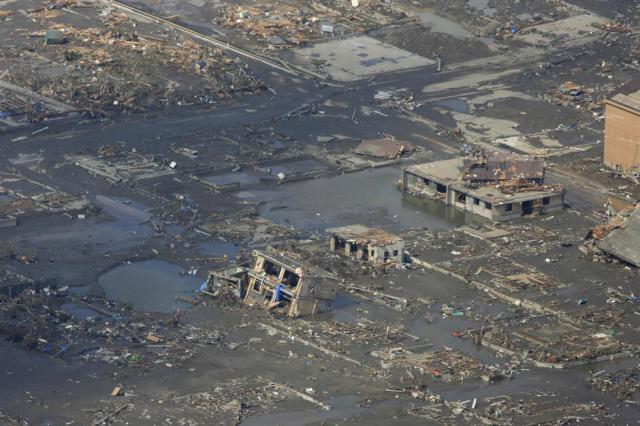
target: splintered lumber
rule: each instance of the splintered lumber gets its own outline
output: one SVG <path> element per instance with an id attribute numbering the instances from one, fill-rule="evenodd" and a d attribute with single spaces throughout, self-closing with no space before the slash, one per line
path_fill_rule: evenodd
<path id="1" fill-rule="evenodd" d="M 294 342 L 296 340 L 319 351 L 354 364 L 358 366 L 362 366 L 362 363 L 354 359 L 341 354 L 329 349 L 316 344 L 306 339 L 300 337 L 290 332 L 284 331 L 270 325 L 262 323 L 257 323 L 258 326 L 269 331 L 289 337 L 293 338 Z"/>
<path id="2" fill-rule="evenodd" d="M 325 410 L 330 410 L 330 406 L 304 393 L 298 391 L 286 385 L 274 382 L 269 383 L 274 386 L 284 390 L 292 394 L 293 394 L 302 399 L 317 405 Z"/>
<path id="3" fill-rule="evenodd" d="M 129 404 L 127 403 L 99 419 L 94 421 L 93 423 L 94 425 L 98 425 L 102 424 L 106 422 L 118 414 L 129 406 Z"/>

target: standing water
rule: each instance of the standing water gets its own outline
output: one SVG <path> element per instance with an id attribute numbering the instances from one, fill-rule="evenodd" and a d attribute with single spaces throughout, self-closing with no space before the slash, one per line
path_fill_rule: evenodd
<path id="1" fill-rule="evenodd" d="M 166 262 L 155 260 L 125 264 L 123 264 L 107 272 L 99 277 L 98 283 L 104 291 L 107 298 L 130 304 L 135 310 L 170 313 L 176 308 L 182 310 L 188 310 L 192 305 L 187 302 L 176 300 L 177 296 L 193 298 L 202 280 L 194 276 L 184 274 L 183 267 Z"/>
<path id="2" fill-rule="evenodd" d="M 299 227 L 310 230 L 323 231 L 329 227 L 360 224 L 386 228 L 390 230 L 411 227 L 450 228 L 460 225 L 473 218 L 462 211 L 446 206 L 441 202 L 419 199 L 404 194 L 394 185 L 401 177 L 401 170 L 392 166 L 325 178 L 315 179 L 279 185 L 275 190 L 243 191 L 242 198 L 265 202 L 259 211 L 260 215 L 277 223 Z"/>

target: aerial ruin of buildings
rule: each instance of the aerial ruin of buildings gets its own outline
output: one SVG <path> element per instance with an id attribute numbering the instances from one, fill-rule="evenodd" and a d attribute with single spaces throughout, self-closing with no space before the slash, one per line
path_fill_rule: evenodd
<path id="1" fill-rule="evenodd" d="M 637 424 L 639 391 L 640 163 L 640 16 L 637 1 L 379 0 L 153 0 L 0 0 L 0 375 L 0 424 L 16 425 L 55 424 L 131 425 L 282 424 L 413 424 L 480 425 Z"/>

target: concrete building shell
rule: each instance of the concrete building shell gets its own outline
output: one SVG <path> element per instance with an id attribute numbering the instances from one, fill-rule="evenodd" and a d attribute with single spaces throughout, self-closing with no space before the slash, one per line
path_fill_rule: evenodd
<path id="1" fill-rule="evenodd" d="M 374 229 L 361 225 L 351 225 L 349 226 L 326 229 L 330 234 L 329 243 L 331 252 L 342 250 L 346 256 L 354 258 L 357 260 L 364 260 L 376 265 L 384 264 L 388 262 L 402 263 L 405 245 L 402 239 L 387 232 L 379 229 Z"/>
<path id="2" fill-rule="evenodd" d="M 506 220 L 536 213 L 540 214 L 564 208 L 564 190 L 560 188 L 539 185 L 527 186 L 509 185 L 503 182 L 491 184 L 484 182 L 480 184 L 465 182 L 461 180 L 464 168 L 464 158 L 459 158 L 411 166 L 403 170 L 402 183 L 403 191 L 418 196 L 425 196 L 443 200 L 446 205 L 450 205 L 483 217 L 493 220 Z"/>

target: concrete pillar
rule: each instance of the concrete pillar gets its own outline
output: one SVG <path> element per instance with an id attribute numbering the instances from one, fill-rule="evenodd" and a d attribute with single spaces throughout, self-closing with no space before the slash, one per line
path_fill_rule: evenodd
<path id="1" fill-rule="evenodd" d="M 332 252 L 336 250 L 337 242 L 337 237 L 333 236 L 331 236 L 330 239 L 329 244 L 330 242 L 330 251 L 332 251 Z"/>
<path id="2" fill-rule="evenodd" d="M 349 242 L 345 242 L 345 246 L 344 251 L 345 256 L 350 256 L 351 254 L 351 243 Z"/>
<path id="3" fill-rule="evenodd" d="M 356 252 L 357 260 L 362 260 L 364 257 L 364 249 L 362 247 L 358 247 Z"/>

